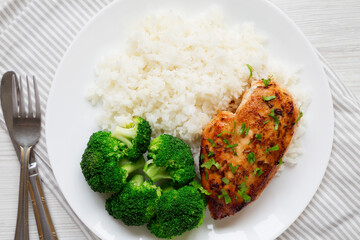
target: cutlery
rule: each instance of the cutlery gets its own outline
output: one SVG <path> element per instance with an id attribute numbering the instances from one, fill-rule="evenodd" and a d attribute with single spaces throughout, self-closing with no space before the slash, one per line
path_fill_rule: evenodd
<path id="1" fill-rule="evenodd" d="M 43 192 L 41 183 L 35 159 L 33 156 L 33 152 L 30 149 L 30 160 L 28 186 L 33 205 L 39 236 L 40 239 L 57 239 L 54 227 L 48 210 Z M 3 113 L 4 118 L 8 129 L 9 134 L 19 159 L 21 159 L 20 150 L 18 145 L 14 140 L 12 116 L 12 99 L 11 95 L 12 89 L 12 77 L 16 78 L 15 72 L 9 71 L 3 75 L 1 83 L 1 102 Z M 15 81 L 17 92 L 19 92 L 19 87 L 16 80 Z"/>
<path id="2" fill-rule="evenodd" d="M 22 81 L 20 76 L 19 83 L 20 92 L 17 92 L 15 78 L 13 75 L 12 80 L 12 94 L 13 116 L 13 129 L 14 139 L 20 147 L 20 154 L 21 160 L 19 192 L 18 207 L 17 219 L 15 235 L 15 240 L 29 239 L 28 224 L 28 186 L 27 182 L 29 169 L 28 168 L 30 155 L 30 151 L 40 138 L 41 118 L 39 97 L 38 99 L 37 95 L 36 83 L 34 80 L 35 94 L 35 118 L 34 116 L 34 112 L 32 108 L 32 102 L 29 82 L 27 81 L 29 99 L 28 100 L 28 111 L 25 110 L 25 104 L 24 91 L 22 85 Z"/>

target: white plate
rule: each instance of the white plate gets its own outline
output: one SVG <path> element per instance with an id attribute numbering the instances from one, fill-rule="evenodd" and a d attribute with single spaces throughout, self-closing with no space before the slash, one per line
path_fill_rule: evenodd
<path id="1" fill-rule="evenodd" d="M 331 95 L 322 67 L 313 49 L 302 33 L 289 18 L 269 2 L 260 0 L 150 0 L 116 1 L 99 13 L 80 33 L 69 49 L 58 69 L 51 91 L 47 108 L 46 133 L 49 157 L 58 183 L 69 204 L 83 222 L 102 239 L 148 239 L 153 237 L 145 227 L 128 227 L 109 216 L 104 207 L 104 197 L 94 192 L 89 188 L 82 175 L 79 163 L 90 134 L 97 129 L 94 118 L 96 110 L 85 100 L 84 90 L 94 78 L 94 67 L 99 58 L 114 47 L 119 46 L 124 39 L 124 29 L 144 15 L 159 9 L 175 9 L 190 14 L 197 14 L 213 5 L 217 5 L 223 10 L 226 22 L 233 24 L 248 21 L 255 23 L 255 27 L 269 37 L 268 49 L 272 55 L 292 66 L 302 65 L 301 81 L 312 89 L 312 102 L 307 111 L 307 131 L 304 137 L 304 152 L 295 167 L 289 168 L 271 182 L 259 199 L 234 216 L 218 221 L 213 221 L 207 212 L 204 224 L 199 228 L 184 234 L 181 238 L 186 239 L 273 239 L 282 233 L 301 213 L 315 194 L 326 169 L 331 150 L 333 135 L 333 113 Z"/>

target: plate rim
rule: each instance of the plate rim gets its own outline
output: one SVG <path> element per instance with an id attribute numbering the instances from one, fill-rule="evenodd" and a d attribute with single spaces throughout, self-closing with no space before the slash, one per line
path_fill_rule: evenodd
<path id="1" fill-rule="evenodd" d="M 331 139 L 326 157 L 327 160 L 323 170 L 319 176 L 321 176 L 321 181 L 317 185 L 314 191 L 311 192 L 312 197 L 307 202 L 304 208 L 297 211 L 297 217 L 293 219 L 293 221 L 285 225 L 274 234 L 275 238 L 279 236 L 287 230 L 301 215 L 306 209 L 319 189 L 329 165 L 333 146 L 335 126 L 334 125 L 334 111 L 333 102 L 330 85 L 321 61 L 314 47 L 294 21 L 279 8 L 278 6 L 271 2 L 266 0 L 257 0 L 257 1 L 269 6 L 275 10 L 279 14 L 286 18 L 293 28 L 298 32 L 302 39 L 312 50 L 312 54 L 317 63 L 323 79 L 327 87 L 327 100 L 329 103 L 331 114 L 331 119 L 328 120 L 331 127 L 330 131 Z M 54 95 L 55 83 L 59 81 L 58 75 L 59 75 L 62 68 L 67 57 L 73 48 L 75 43 L 96 19 L 114 5 L 115 5 L 121 2 L 125 2 L 125 0 L 115 0 L 104 7 L 97 13 L 80 29 L 67 48 L 60 61 L 57 67 L 49 93 L 45 113 L 45 139 L 49 139 L 48 119 L 47 114 Z M 79 215 L 77 210 L 72 207 L 70 203 L 68 203 L 72 210 L 82 223 L 94 234 L 101 238 L 100 232 L 96 231 L 88 226 Z M 55 171 L 53 171 L 57 184 L 62 194 L 64 195 L 66 202 L 68 202 L 68 197 L 59 181 L 60 177 Z M 48 150 L 48 156 L 51 167 L 52 165 L 52 158 L 50 153 Z M 46 141 L 47 150 L 48 148 L 48 141 Z"/>

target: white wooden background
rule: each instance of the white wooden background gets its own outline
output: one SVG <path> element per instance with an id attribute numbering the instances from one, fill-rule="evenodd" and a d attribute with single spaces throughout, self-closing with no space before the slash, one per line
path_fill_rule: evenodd
<path id="1" fill-rule="evenodd" d="M 349 88 L 357 94 L 360 94 L 360 0 L 298 0 L 294 1 L 288 0 L 270 0 L 284 11 L 303 31 L 310 41 L 320 52 L 330 64 Z M 12 239 L 15 227 L 18 190 L 18 180 L 19 164 L 9 138 L 0 127 L 0 239 Z M 81 233 L 63 211 L 59 207 L 58 202 L 48 194 L 47 198 L 57 231 L 60 239 L 81 239 Z M 34 218 L 30 209 L 30 235 L 31 239 L 37 239 L 37 233 Z M 4 5 L 5 0 L 0 0 L 0 10 L 3 3 Z"/>

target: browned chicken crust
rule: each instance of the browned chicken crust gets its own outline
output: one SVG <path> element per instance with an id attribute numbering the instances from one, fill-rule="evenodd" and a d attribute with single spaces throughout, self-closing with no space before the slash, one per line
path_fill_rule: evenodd
<path id="1" fill-rule="evenodd" d="M 257 199 L 279 168 L 279 163 L 284 155 L 290 143 L 295 130 L 297 120 L 299 116 L 299 111 L 292 97 L 288 91 L 282 88 L 274 81 L 270 81 L 266 88 L 262 81 L 256 81 L 244 95 L 243 99 L 235 114 L 227 111 L 220 112 L 204 129 L 201 145 L 201 152 L 200 165 L 209 161 L 214 161 L 220 164 L 219 170 L 214 164 L 209 170 L 205 167 L 200 167 L 202 185 L 210 194 L 207 198 L 209 210 L 213 219 L 220 219 L 235 214 L 248 204 Z M 262 97 L 276 96 L 273 100 L 265 101 Z M 230 199 L 224 196 L 224 189 L 232 202 L 224 203 Z M 278 129 L 275 130 L 276 122 L 275 118 L 278 118 Z M 256 162 L 250 163 L 255 159 L 251 156 L 255 156 Z M 243 132 L 239 134 L 242 128 Z M 249 127 L 247 136 L 247 128 Z"/>

